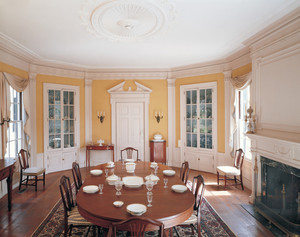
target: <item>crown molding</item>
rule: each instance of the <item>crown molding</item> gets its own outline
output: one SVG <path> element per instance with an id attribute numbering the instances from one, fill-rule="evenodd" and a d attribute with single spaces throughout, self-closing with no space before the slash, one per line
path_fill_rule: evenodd
<path id="1" fill-rule="evenodd" d="M 15 67 L 23 70 L 28 72 L 29 68 L 29 63 L 27 61 L 23 60 L 18 57 L 14 56 L 1 48 L 1 45 L 0 47 L 0 62 L 2 62 L 6 64 L 11 65 Z"/>
<path id="2" fill-rule="evenodd" d="M 299 7 L 293 11 L 279 20 L 270 25 L 247 40 L 243 42 L 244 45 L 250 47 L 252 55 L 256 53 L 256 52 L 277 42 L 284 39 L 289 38 L 293 35 L 298 33 L 300 28 L 300 7 Z"/>

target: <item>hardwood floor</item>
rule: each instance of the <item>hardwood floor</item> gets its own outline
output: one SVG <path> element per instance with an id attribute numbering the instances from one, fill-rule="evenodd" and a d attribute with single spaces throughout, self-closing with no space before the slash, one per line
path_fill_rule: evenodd
<path id="1" fill-rule="evenodd" d="M 13 204 L 12 211 L 9 213 L 7 209 L 7 194 L 0 201 L 0 237 L 13 236 L 19 237 L 30 236 L 47 215 L 60 198 L 59 187 L 58 189 L 59 180 L 62 175 L 66 175 L 72 177 L 71 170 L 48 174 L 46 176 L 46 186 L 44 191 L 42 184 L 39 184 L 37 193 L 34 191 L 34 187 L 28 187 L 24 192 L 19 192 L 17 187 L 13 191 Z M 192 170 L 189 175 L 190 179 L 198 174 L 202 174 L 206 183 L 206 188 L 205 197 L 224 221 L 237 236 L 259 236 L 273 236 L 269 231 L 258 222 L 239 205 L 248 203 L 250 192 L 251 191 L 246 189 L 242 192 L 241 188 L 230 187 L 226 190 L 221 186 L 218 187 L 215 174 L 206 173 Z M 86 168 L 81 169 L 83 180 L 86 174 Z M 178 167 L 173 169 L 179 171 Z"/>

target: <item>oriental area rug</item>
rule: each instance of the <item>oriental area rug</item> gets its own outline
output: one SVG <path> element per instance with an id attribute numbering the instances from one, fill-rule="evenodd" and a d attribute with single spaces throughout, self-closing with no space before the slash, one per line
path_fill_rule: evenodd
<path id="1" fill-rule="evenodd" d="M 207 237 L 220 236 L 227 237 L 227 236 L 231 237 L 235 235 L 224 222 L 204 197 L 201 207 L 201 236 Z M 48 215 L 32 235 L 32 237 L 44 236 L 51 237 L 59 237 L 63 236 L 63 229 L 64 225 L 63 218 L 64 213 L 62 201 L 60 200 L 54 207 Z M 176 227 L 180 237 L 185 236 L 197 236 L 197 232 L 195 230 L 194 235 L 191 234 L 191 228 Z M 72 230 L 72 236 L 84 236 L 87 231 L 87 228 L 73 227 Z M 148 232 L 146 236 L 156 236 L 156 232 Z M 122 237 L 127 235 L 123 232 L 119 232 L 118 236 Z M 88 234 L 89 237 L 94 235 L 92 229 Z M 98 236 L 102 236 L 104 235 L 101 229 L 99 234 L 98 232 Z M 173 229 L 173 237 L 177 236 L 176 232 Z"/>

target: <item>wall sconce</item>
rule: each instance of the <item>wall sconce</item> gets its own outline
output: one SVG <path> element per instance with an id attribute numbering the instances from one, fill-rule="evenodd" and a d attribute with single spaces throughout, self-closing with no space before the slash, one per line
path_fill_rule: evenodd
<path id="1" fill-rule="evenodd" d="M 101 123 L 103 123 L 105 116 L 105 112 L 100 111 L 102 112 L 99 113 L 98 111 L 98 119 L 99 119 Z"/>
<path id="2" fill-rule="evenodd" d="M 163 111 L 162 113 L 160 112 L 156 113 L 158 112 L 155 112 L 155 117 L 158 124 L 162 118 L 163 120 Z"/>

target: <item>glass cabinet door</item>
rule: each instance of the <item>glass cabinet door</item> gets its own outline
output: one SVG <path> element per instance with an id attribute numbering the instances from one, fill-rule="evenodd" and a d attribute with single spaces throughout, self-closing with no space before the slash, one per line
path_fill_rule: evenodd
<path id="1" fill-rule="evenodd" d="M 210 88 L 205 89 L 186 90 L 186 147 L 196 148 L 213 149 L 213 141 L 212 136 L 213 128 L 212 124 L 213 119 L 212 100 L 212 91 L 213 90 Z"/>
<path id="2" fill-rule="evenodd" d="M 74 111 L 74 91 L 66 91 L 62 90 L 48 89 L 48 104 L 49 138 L 49 143 L 48 145 L 49 149 L 57 149 L 75 147 L 75 133 L 74 124 L 75 120 Z"/>

